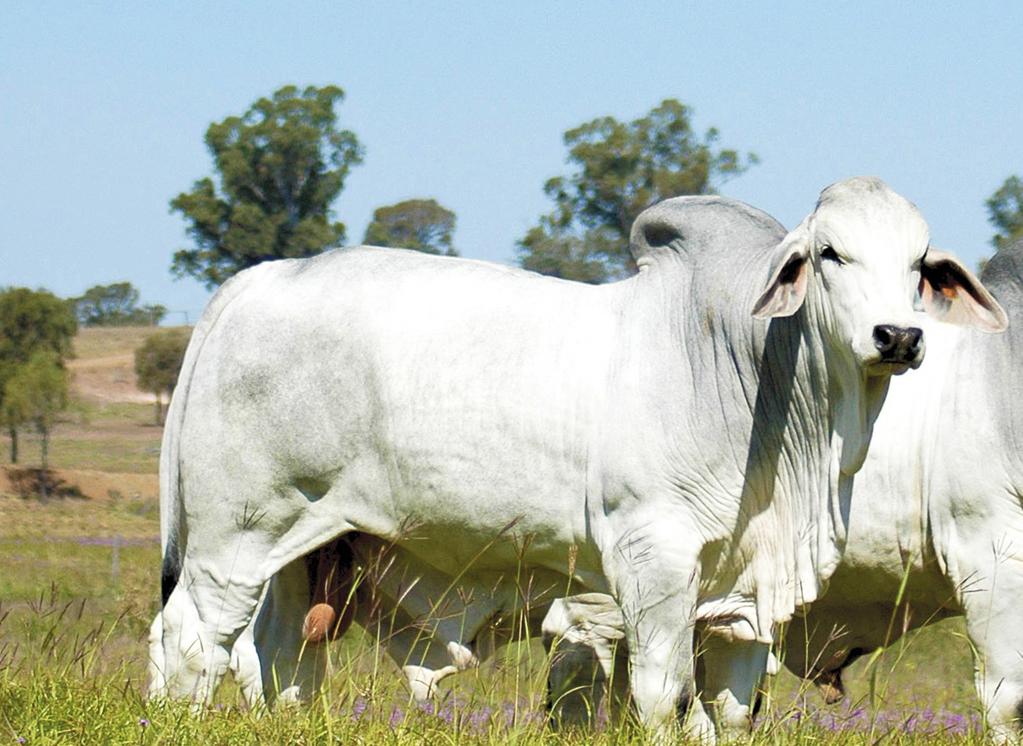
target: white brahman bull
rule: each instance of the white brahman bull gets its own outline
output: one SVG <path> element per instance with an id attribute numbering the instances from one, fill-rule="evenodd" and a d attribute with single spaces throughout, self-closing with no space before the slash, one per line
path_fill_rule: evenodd
<path id="1" fill-rule="evenodd" d="M 921 364 L 923 335 L 910 321 L 917 283 L 932 311 L 996 330 L 1004 324 L 1000 309 L 971 275 L 951 258 L 929 250 L 926 224 L 913 206 L 878 180 L 859 178 L 826 188 L 814 212 L 787 236 L 763 213 L 732 202 L 701 198 L 713 215 L 689 225 L 684 217 L 694 200 L 669 200 L 643 213 L 634 227 L 633 247 L 641 272 L 628 280 L 596 288 L 487 264 L 365 247 L 263 265 L 240 274 L 216 295 L 193 334 L 169 416 L 161 459 L 165 603 L 156 629 L 163 648 L 154 692 L 207 701 L 229 664 L 232 645 L 249 624 L 263 593 L 276 609 L 274 576 L 301 575 L 307 554 L 341 536 L 356 533 L 395 543 L 420 565 L 472 588 L 488 588 L 497 609 L 517 599 L 522 586 L 610 592 L 622 607 L 633 697 L 643 723 L 660 731 L 673 722 L 676 704 L 692 685 L 694 625 L 699 622 L 733 642 L 721 651 L 739 669 L 763 669 L 774 625 L 814 598 L 839 559 L 852 476 L 861 464 L 891 375 Z M 488 617 L 478 614 L 460 628 L 460 640 L 472 641 Z M 281 659 L 281 648 L 260 652 L 261 662 Z"/>
<path id="2" fill-rule="evenodd" d="M 1017 739 L 1023 708 L 1023 459 L 1017 443 L 1023 442 L 1023 404 L 1017 384 L 1023 364 L 1023 242 L 998 252 L 984 268 L 982 279 L 1012 320 L 1007 334 L 992 336 L 941 324 L 927 323 L 929 365 L 911 385 L 894 384 L 863 469 L 856 478 L 846 553 L 824 596 L 810 608 L 808 616 L 790 623 L 785 641 L 784 663 L 797 673 L 817 679 L 829 700 L 841 698 L 841 670 L 861 654 L 893 642 L 905 631 L 949 616 L 964 615 L 975 658 L 977 691 L 995 736 L 1006 741 Z"/>
<path id="3" fill-rule="evenodd" d="M 968 636 L 975 654 L 977 691 L 995 738 L 1008 741 L 1018 737 L 1023 708 L 1023 628 L 1018 621 L 1023 583 L 1023 462 L 1013 445 L 1023 434 L 1023 411 L 1013 383 L 1023 361 L 1023 241 L 997 253 L 986 266 L 981 279 L 1012 320 L 1007 334 L 993 335 L 920 317 L 917 322 L 928 338 L 928 364 L 918 375 L 893 382 L 861 471 L 855 476 L 846 549 L 824 595 L 787 626 L 781 658 L 794 673 L 815 679 L 829 703 L 842 699 L 841 670 L 861 656 L 898 639 L 906 631 L 953 616 L 965 615 Z M 584 706 L 593 707 L 611 673 L 622 624 L 612 598 L 599 594 L 557 600 L 542 625 L 546 641 L 562 640 L 569 656 L 553 665 L 551 685 L 555 691 L 576 691 Z M 716 681 L 720 673 L 712 649 L 701 660 L 707 680 L 704 697 L 717 695 L 725 704 L 738 695 Z"/>

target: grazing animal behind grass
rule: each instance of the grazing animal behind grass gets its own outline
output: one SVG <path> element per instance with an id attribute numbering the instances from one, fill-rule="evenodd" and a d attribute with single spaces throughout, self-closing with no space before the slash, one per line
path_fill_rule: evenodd
<path id="1" fill-rule="evenodd" d="M 1001 311 L 975 278 L 952 258 L 928 249 L 927 226 L 915 208 L 876 179 L 858 178 L 825 189 L 814 212 L 788 235 L 768 215 L 734 201 L 706 197 L 669 200 L 642 214 L 633 229 L 633 250 L 642 271 L 628 280 L 594 288 L 479 262 L 365 247 L 258 266 L 238 275 L 215 296 L 193 336 L 169 416 L 161 462 L 164 550 L 164 606 L 153 632 L 161 641 L 154 691 L 207 702 L 230 662 L 231 649 L 260 606 L 299 621 L 311 605 L 306 554 L 352 532 L 396 544 L 410 563 L 465 587 L 465 616 L 446 646 L 456 668 L 492 612 L 518 602 L 523 580 L 549 598 L 555 588 L 612 593 L 623 610 L 634 698 L 642 724 L 663 734 L 672 727 L 679 698 L 692 692 L 694 626 L 699 622 L 725 639 L 720 670 L 742 672 L 729 718 L 745 717 L 776 625 L 815 597 L 838 560 L 852 476 L 861 464 L 891 376 L 921 364 L 924 339 L 910 319 L 917 282 L 932 312 L 996 330 L 1005 324 Z M 300 659 L 301 633 L 253 640 L 265 693 L 273 681 L 271 661 Z M 297 698 L 310 694 L 318 674 L 307 669 L 291 688 Z M 693 728 L 709 739 L 711 723 L 704 717 Z"/>

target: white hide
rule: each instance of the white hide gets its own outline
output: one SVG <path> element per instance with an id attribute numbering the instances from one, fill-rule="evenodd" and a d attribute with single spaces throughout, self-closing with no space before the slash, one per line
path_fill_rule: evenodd
<path id="1" fill-rule="evenodd" d="M 1023 464 L 1014 445 L 1023 434 L 1023 409 L 1015 376 L 1023 359 L 1023 346 L 1018 343 L 1023 305 L 1023 244 L 995 255 L 983 279 L 1013 320 L 1009 334 L 996 336 L 931 320 L 921 314 L 915 323 L 926 331 L 928 362 L 918 374 L 893 380 L 862 469 L 855 477 L 845 551 L 824 595 L 789 624 L 782 649 L 784 663 L 795 673 L 816 678 L 829 697 L 841 697 L 840 670 L 862 654 L 895 641 L 904 631 L 964 613 L 971 644 L 976 652 L 976 686 L 994 736 L 1007 742 L 1016 739 L 1023 696 L 1023 627 L 1017 622 L 1023 610 Z M 748 681 L 703 693 L 704 709 L 720 719 L 719 726 L 742 726 L 742 714 L 714 713 L 715 708 L 749 692 Z M 543 622 L 546 636 L 574 640 L 586 623 L 581 612 L 571 618 L 553 610 Z M 552 678 L 580 686 L 605 675 L 609 664 L 601 659 L 598 668 L 552 669 Z M 708 650 L 700 664 L 715 671 L 723 668 L 719 650 Z M 608 640 L 586 639 L 597 655 L 620 635 L 620 627 L 608 633 Z M 600 610 L 603 625 L 614 627 L 609 607 Z"/>
<path id="2" fill-rule="evenodd" d="M 816 676 L 837 685 L 841 669 L 859 654 L 893 642 L 905 630 L 958 614 L 965 615 L 968 636 L 976 654 L 976 686 L 995 737 L 1009 742 L 1017 739 L 1023 696 L 1023 625 L 1019 624 L 1023 594 L 1023 467 L 1017 446 L 1023 433 L 1018 380 L 1021 348 L 1016 343 L 1023 297 L 1016 293 L 1007 298 L 989 283 L 1014 321 L 1010 333 L 999 338 L 930 322 L 924 326 L 929 341 L 928 364 L 916 382 L 895 381 L 879 422 L 867 461 L 856 480 L 845 556 L 824 597 L 812 606 L 805 618 L 792 621 L 785 639 L 785 664 L 798 674 Z M 1023 282 L 1022 264 L 1014 266 L 1017 285 Z M 903 581 L 902 604 L 896 607 Z"/>
<path id="3" fill-rule="evenodd" d="M 914 207 L 876 180 L 856 179 L 828 188 L 813 215 L 788 236 L 764 213 L 718 198 L 682 198 L 662 203 L 638 218 L 633 242 L 642 272 L 628 280 L 594 288 L 488 264 L 370 247 L 328 253 L 315 259 L 269 263 L 240 274 L 217 294 L 195 331 L 168 419 L 161 468 L 167 600 L 162 613 L 163 693 L 207 700 L 229 664 L 231 646 L 252 620 L 267 582 L 326 541 L 353 531 L 394 542 L 416 562 L 471 588 L 489 587 L 503 605 L 518 592 L 514 580 L 525 576 L 538 588 L 572 587 L 614 594 L 622 608 L 631 661 L 633 695 L 645 724 L 665 729 L 692 680 L 693 627 L 697 622 L 761 650 L 798 605 L 813 600 L 840 557 L 850 477 L 860 465 L 891 374 L 920 364 L 922 350 L 903 360 L 885 361 L 864 342 L 878 323 L 907 326 L 928 229 Z M 475 613 L 462 638 L 472 641 L 489 617 Z M 841 264 L 820 258 L 824 245 L 841 251 Z M 686 216 L 695 205 L 710 209 L 694 223 Z M 753 320 L 753 308 L 780 318 Z M 693 231 L 673 234 L 673 221 Z"/>

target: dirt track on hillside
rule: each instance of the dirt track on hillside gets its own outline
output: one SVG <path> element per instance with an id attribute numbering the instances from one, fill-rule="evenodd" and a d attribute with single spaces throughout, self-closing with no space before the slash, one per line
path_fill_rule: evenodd
<path id="1" fill-rule="evenodd" d="M 73 374 L 73 388 L 80 398 L 98 402 L 154 403 L 154 395 L 137 388 L 134 367 L 134 352 L 148 336 L 161 330 L 151 327 L 121 327 L 117 328 L 87 328 L 80 330 L 74 344 L 77 356 L 68 362 L 68 366 Z"/>
<path id="2" fill-rule="evenodd" d="M 94 500 L 104 500 L 124 498 L 142 498 L 157 499 L 159 492 L 158 475 L 129 473 L 106 472 L 88 469 L 52 469 L 55 481 L 65 489 L 83 498 Z M 2 466 L 0 470 L 0 494 L 17 494 L 18 475 L 26 470 L 11 466 Z"/>

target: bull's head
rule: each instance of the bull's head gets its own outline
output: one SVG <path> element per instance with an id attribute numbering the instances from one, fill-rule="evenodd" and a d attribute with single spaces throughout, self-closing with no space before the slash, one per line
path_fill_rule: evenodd
<path id="1" fill-rule="evenodd" d="M 829 186 L 822 193 L 814 212 L 784 238 L 776 249 L 770 278 L 752 313 L 760 319 L 793 315 L 805 303 L 815 307 L 831 347 L 851 351 L 855 363 L 868 375 L 897 374 L 920 365 L 924 356 L 923 331 L 912 323 L 915 300 L 940 320 L 993 332 L 1005 330 L 1008 321 L 1003 310 L 975 276 L 951 255 L 929 248 L 928 226 L 915 206 L 875 178 L 857 177 Z"/>

